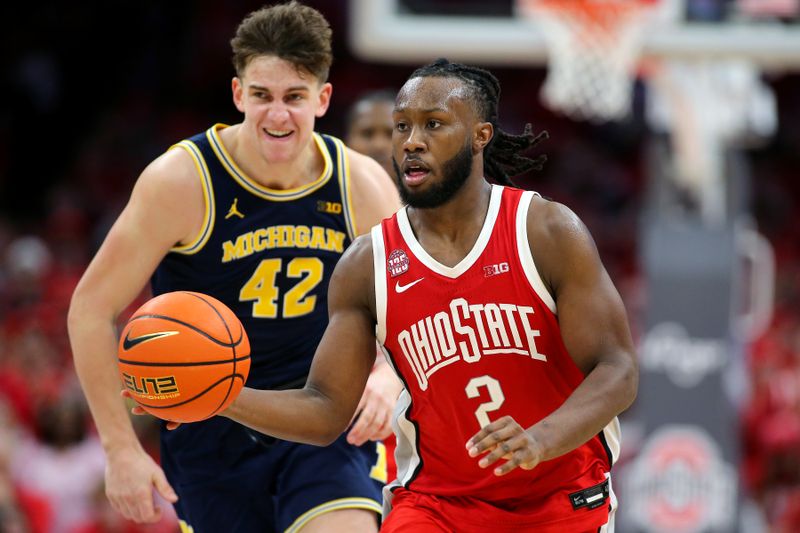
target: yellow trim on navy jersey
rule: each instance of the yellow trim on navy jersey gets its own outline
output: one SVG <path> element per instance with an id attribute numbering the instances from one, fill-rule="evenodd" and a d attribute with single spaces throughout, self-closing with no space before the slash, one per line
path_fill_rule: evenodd
<path id="1" fill-rule="evenodd" d="M 196 168 L 201 181 L 205 203 L 203 226 L 197 237 L 189 243 L 172 247 L 170 251 L 183 254 L 190 255 L 194 254 L 200 251 L 206 243 L 211 235 L 214 224 L 215 204 L 213 191 L 210 174 L 207 166 L 202 154 L 196 144 L 189 140 L 185 140 L 170 147 L 170 149 L 177 147 L 185 149 L 193 159 Z"/>
<path id="2" fill-rule="evenodd" d="M 340 169 L 339 176 L 339 183 L 343 205 L 343 212 L 347 228 L 351 241 L 356 239 L 357 233 L 357 227 L 355 223 L 355 219 L 351 194 L 351 185 L 349 161 L 344 143 L 340 140 L 334 137 L 329 137 L 332 139 L 337 150 L 337 156 L 338 168 Z"/>
<path id="3" fill-rule="evenodd" d="M 382 507 L 377 501 L 367 498 L 357 497 L 333 500 L 317 506 L 307 511 L 297 518 L 291 526 L 285 530 L 285 533 L 295 533 L 301 530 L 310 520 L 328 512 L 346 509 L 363 509 L 373 511 L 382 515 Z"/>
<path id="4" fill-rule="evenodd" d="M 329 154 L 321 137 L 315 131 L 313 135 L 314 141 L 324 160 L 324 167 L 319 177 L 314 181 L 300 187 L 284 190 L 272 189 L 261 185 L 241 170 L 226 149 L 219 136 L 218 131 L 229 126 L 223 124 L 214 124 L 206 133 L 211 146 L 225 169 L 244 189 L 264 199 L 275 201 L 291 201 L 308 195 L 325 185 L 333 173 L 333 165 Z"/>

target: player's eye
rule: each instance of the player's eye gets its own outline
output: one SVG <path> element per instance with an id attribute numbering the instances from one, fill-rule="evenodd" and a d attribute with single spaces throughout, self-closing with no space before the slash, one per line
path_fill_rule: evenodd
<path id="1" fill-rule="evenodd" d="M 400 132 L 403 132 L 407 130 L 407 124 L 406 124 L 402 122 L 399 122 L 395 124 L 395 129 Z"/>
<path id="2" fill-rule="evenodd" d="M 441 124 L 438 120 L 434 120 L 433 119 L 429 120 L 426 125 L 429 129 L 434 129 L 441 125 Z"/>

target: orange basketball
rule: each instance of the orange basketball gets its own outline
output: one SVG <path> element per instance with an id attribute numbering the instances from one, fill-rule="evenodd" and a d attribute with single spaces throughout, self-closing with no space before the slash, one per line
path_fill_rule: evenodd
<path id="1" fill-rule="evenodd" d="M 240 321 L 226 305 L 216 299 L 201 293 L 180 291 L 162 294 L 148 301 L 137 310 L 128 321 L 121 334 L 118 350 L 118 363 L 124 385 L 139 405 L 152 415 L 165 420 L 179 422 L 193 422 L 208 418 L 227 407 L 241 391 L 250 370 L 250 348 L 248 338 Z"/>

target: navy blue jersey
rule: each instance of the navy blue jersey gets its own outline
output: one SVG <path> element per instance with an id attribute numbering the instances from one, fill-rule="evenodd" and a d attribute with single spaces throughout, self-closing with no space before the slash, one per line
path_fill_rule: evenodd
<path id="1" fill-rule="evenodd" d="M 279 388 L 287 385 L 302 386 L 316 348 L 328 323 L 327 288 L 335 265 L 354 237 L 354 226 L 350 202 L 348 163 L 343 142 L 330 136 L 314 134 L 314 140 L 325 161 L 323 173 L 311 183 L 291 190 L 272 190 L 260 185 L 237 166 L 221 142 L 218 132 L 226 126 L 218 124 L 204 132 L 174 146 L 187 151 L 193 158 L 202 182 L 206 205 L 203 229 L 193 242 L 173 248 L 156 269 L 151 282 L 154 295 L 177 290 L 197 291 L 215 297 L 229 306 L 241 320 L 250 340 L 252 363 L 247 385 L 256 388 Z"/>

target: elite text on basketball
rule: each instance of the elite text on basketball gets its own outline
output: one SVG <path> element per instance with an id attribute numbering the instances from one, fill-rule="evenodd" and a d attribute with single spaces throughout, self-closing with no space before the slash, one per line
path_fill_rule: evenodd
<path id="1" fill-rule="evenodd" d="M 123 380 L 126 387 L 129 390 L 138 398 L 151 399 L 162 399 L 175 398 L 179 396 L 179 392 L 176 380 L 174 376 L 153 377 L 138 377 L 127 373 L 123 373 Z"/>

